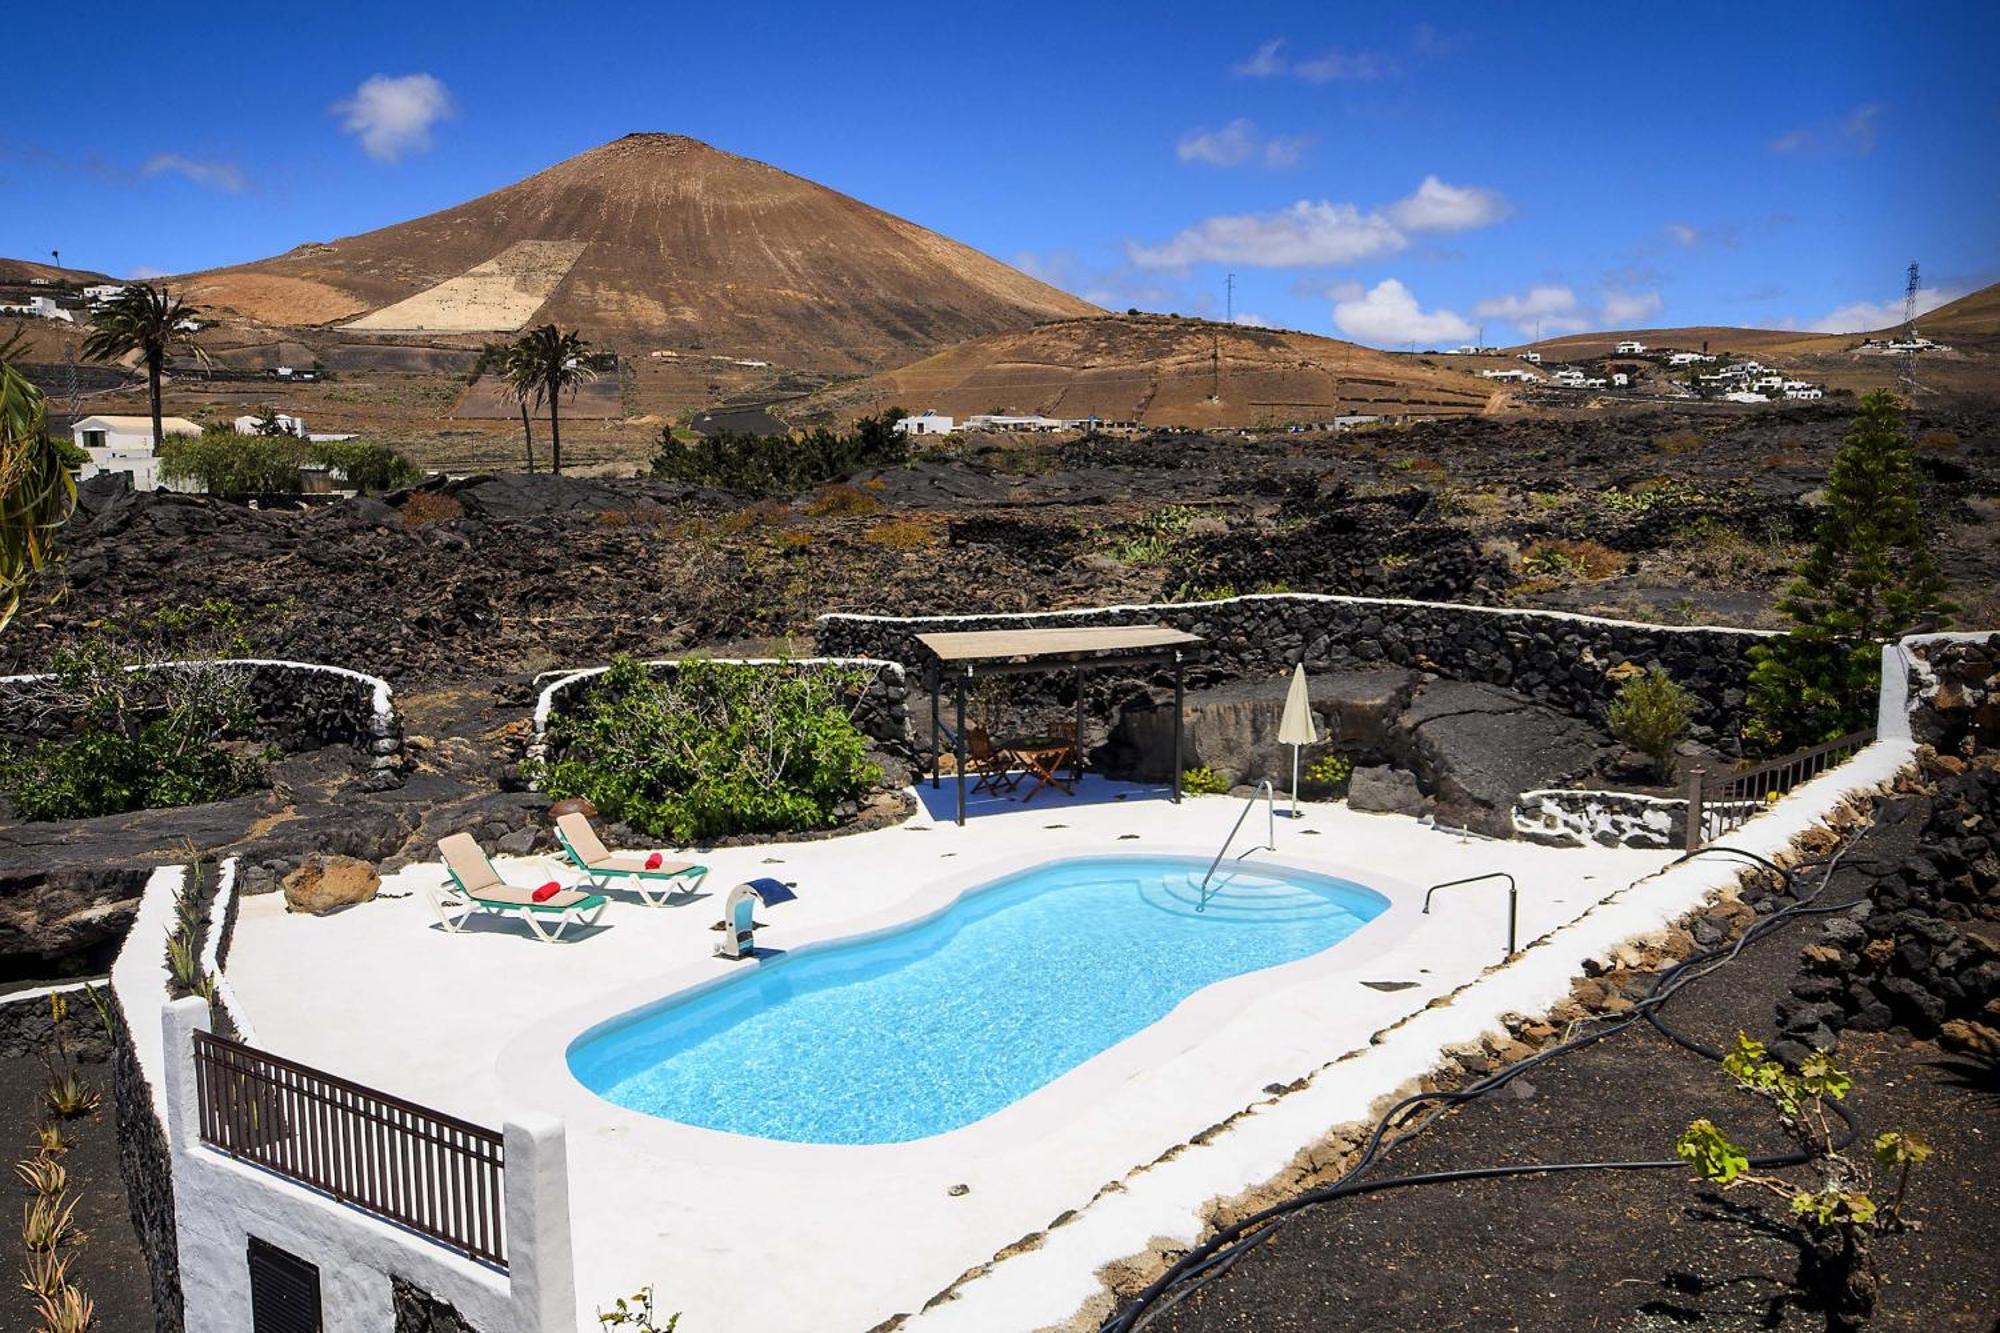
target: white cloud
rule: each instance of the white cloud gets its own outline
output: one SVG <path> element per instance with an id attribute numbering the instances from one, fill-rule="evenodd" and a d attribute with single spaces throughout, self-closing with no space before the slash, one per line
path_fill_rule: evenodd
<path id="1" fill-rule="evenodd" d="M 1791 129 L 1771 140 L 1767 146 L 1772 153 L 1794 155 L 1825 155 L 1843 152 L 1866 154 L 1874 151 L 1878 140 L 1878 122 L 1885 108 L 1881 102 L 1866 102 L 1855 107 L 1843 116 L 1809 126 Z"/>
<path id="2" fill-rule="evenodd" d="M 1336 301 L 1333 310 L 1334 325 L 1351 338 L 1379 345 L 1414 343 L 1433 345 L 1462 342 L 1473 335 L 1474 327 L 1459 314 L 1442 308 L 1425 313 L 1414 296 L 1401 282 L 1393 278 L 1384 280 L 1356 299 Z"/>
<path id="3" fill-rule="evenodd" d="M 1241 77 L 1264 78 L 1291 77 L 1307 83 L 1320 84 L 1342 80 L 1366 81 L 1392 75 L 1397 72 L 1395 62 L 1379 52 L 1329 50 L 1317 56 L 1294 60 L 1284 54 L 1286 39 L 1276 38 L 1262 43 L 1252 55 L 1231 67 L 1231 73 Z"/>
<path id="4" fill-rule="evenodd" d="M 1386 56 L 1372 52 L 1343 52 L 1333 48 L 1319 56 L 1295 62 L 1291 71 L 1294 77 L 1306 82 L 1318 84 L 1340 80 L 1367 81 L 1387 76 L 1397 72 L 1394 63 Z"/>
<path id="5" fill-rule="evenodd" d="M 1346 264 L 1399 251 L 1408 243 L 1399 231 L 1378 213 L 1363 213 L 1352 204 L 1302 200 L 1277 213 L 1212 217 L 1155 247 L 1127 245 L 1130 261 L 1141 268 L 1184 268 L 1196 262 L 1234 263 L 1267 267 L 1308 267 Z"/>
<path id="6" fill-rule="evenodd" d="M 1249 312 L 1237 312 L 1229 322 L 1242 326 L 1257 328 L 1271 328 L 1275 327 L 1272 321 L 1261 315 Z"/>
<path id="7" fill-rule="evenodd" d="M 1808 331 L 1826 333 L 1870 332 L 1900 326 L 1904 315 L 1903 301 L 1856 301 L 1838 308 L 1804 326 Z M 1921 316 L 1966 294 L 1966 289 L 1954 287 L 1925 288 L 1919 291 L 1916 306 L 1917 314 Z"/>
<path id="8" fill-rule="evenodd" d="M 1176 153 L 1180 161 L 1227 167 L 1256 161 L 1267 167 L 1289 167 L 1297 164 L 1309 142 L 1305 136 L 1264 135 L 1250 119 L 1239 118 L 1218 130 L 1195 129 L 1182 136 L 1176 146 Z"/>
<path id="9" fill-rule="evenodd" d="M 1628 291 L 1607 289 L 1603 294 L 1602 315 L 1605 322 L 1612 325 L 1627 325 L 1659 313 L 1664 304 L 1657 291 Z"/>
<path id="10" fill-rule="evenodd" d="M 148 265 L 135 265 L 124 275 L 133 280 L 146 280 L 168 276 L 167 271 Z"/>
<path id="11" fill-rule="evenodd" d="M 1670 222 L 1665 225 L 1665 229 L 1675 242 L 1685 248 L 1693 248 L 1701 242 L 1701 231 L 1690 224 Z"/>
<path id="12" fill-rule="evenodd" d="M 1198 262 L 1234 263 L 1266 267 L 1323 267 L 1350 263 L 1399 252 L 1409 246 L 1407 232 L 1460 231 L 1485 226 L 1508 215 L 1512 210 L 1500 193 L 1482 188 L 1453 186 L 1429 175 L 1413 194 L 1382 209 L 1362 210 L 1353 203 L 1301 200 L 1275 213 L 1211 217 L 1154 247 L 1128 242 L 1127 253 L 1132 264 L 1144 268 L 1183 268 Z"/>
<path id="13" fill-rule="evenodd" d="M 178 175 L 195 184 L 229 193 L 242 193 L 249 184 L 241 168 L 227 162 L 198 160 L 174 153 L 155 153 L 140 168 L 141 175 L 149 177 L 165 174 Z"/>
<path id="14" fill-rule="evenodd" d="M 1413 194 L 1389 206 L 1386 212 L 1391 220 L 1405 230 L 1453 232 L 1481 228 L 1501 220 L 1512 212 L 1511 205 L 1496 191 L 1478 187 L 1453 186 L 1432 175 L 1427 175 Z"/>
<path id="15" fill-rule="evenodd" d="M 407 152 L 427 150 L 431 141 L 431 129 L 438 121 L 455 113 L 455 106 L 445 84 L 428 73 L 399 76 L 373 75 L 361 84 L 352 98 L 335 104 L 333 110 L 342 116 L 341 131 L 356 135 L 366 153 L 380 161 L 394 162 Z"/>
<path id="16" fill-rule="evenodd" d="M 1540 337 L 1579 331 L 1589 326 L 1580 315 L 1580 303 L 1573 290 L 1565 285 L 1550 284 L 1531 287 L 1527 292 L 1485 299 L 1473 306 L 1473 314 L 1482 319 L 1499 319 L 1511 323 L 1524 333 Z"/>
<path id="17" fill-rule="evenodd" d="M 1285 39 L 1277 38 L 1264 42 L 1251 57 L 1232 66 L 1231 73 L 1243 77 L 1275 77 L 1286 72 L 1289 63 L 1279 55 Z"/>

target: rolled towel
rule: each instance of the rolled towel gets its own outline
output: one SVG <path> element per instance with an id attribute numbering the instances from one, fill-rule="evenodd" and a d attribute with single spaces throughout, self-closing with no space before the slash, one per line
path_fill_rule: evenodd
<path id="1" fill-rule="evenodd" d="M 537 903 L 545 902 L 562 892 L 562 886 L 557 881 L 549 881 L 534 890 L 531 896 L 532 900 Z"/>
<path id="2" fill-rule="evenodd" d="M 663 863 L 663 854 L 655 850 L 648 856 L 645 862 L 645 868 L 649 870 L 657 870 Z"/>

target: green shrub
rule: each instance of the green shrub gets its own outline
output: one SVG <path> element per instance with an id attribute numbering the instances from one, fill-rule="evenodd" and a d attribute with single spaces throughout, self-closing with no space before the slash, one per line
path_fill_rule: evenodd
<path id="1" fill-rule="evenodd" d="M 865 673 L 827 669 L 786 669 L 690 660 L 657 677 L 631 658 L 620 658 L 587 690 L 580 709 L 550 724 L 550 759 L 539 770 L 542 786 L 552 797 L 585 797 L 607 818 L 679 845 L 738 834 L 801 831 L 833 827 L 842 803 L 858 800 L 881 780 L 881 769 L 867 761 L 868 742 L 852 722 L 849 699 L 866 686 Z"/>
<path id="2" fill-rule="evenodd" d="M 421 479 L 424 472 L 399 453 L 386 445 L 359 440 L 315 442 L 310 449 L 310 461 L 340 470 L 350 486 L 362 493 L 378 493 L 410 485 Z"/>
<path id="3" fill-rule="evenodd" d="M 1337 791 L 1345 787 L 1351 779 L 1354 763 L 1350 756 L 1337 753 L 1328 753 L 1308 763 L 1303 770 L 1303 781 L 1313 787 Z"/>
<path id="4" fill-rule="evenodd" d="M 254 757 L 237 753 L 224 742 L 249 726 L 251 707 L 244 677 L 230 667 L 209 663 L 171 670 L 127 672 L 128 659 L 109 643 L 101 640 L 59 652 L 48 679 L 24 687 L 35 695 L 34 705 L 77 719 L 73 737 L 0 748 L 0 791 L 26 820 L 64 820 L 217 801 L 253 790 L 263 785 L 262 764 Z"/>
<path id="5" fill-rule="evenodd" d="M 1191 795 L 1224 795 L 1231 790 L 1232 784 L 1228 776 L 1207 766 L 1199 766 L 1184 769 L 1182 775 L 1182 791 Z"/>
<path id="6" fill-rule="evenodd" d="M 305 442 L 290 436 L 240 435 L 230 431 L 210 430 L 198 436 L 168 436 L 159 449 L 161 475 L 170 482 L 195 483 L 214 495 L 295 494 L 303 488 L 298 469 L 308 456 Z"/>
<path id="7" fill-rule="evenodd" d="M 907 459 L 907 440 L 893 427 L 904 413 L 894 409 L 880 416 L 862 418 L 848 434 L 838 434 L 822 427 L 800 435 L 759 436 L 724 432 L 685 443 L 674 438 L 671 426 L 662 430 L 652 466 L 654 476 L 722 488 L 748 495 L 794 495 L 826 483 L 841 480 L 864 468 L 898 466 Z"/>
<path id="8" fill-rule="evenodd" d="M 1652 758 L 1660 781 L 1672 779 L 1674 749 L 1687 734 L 1693 717 L 1693 697 L 1656 665 L 1627 679 L 1609 709 L 1608 721 L 1611 732 L 1619 740 Z"/>

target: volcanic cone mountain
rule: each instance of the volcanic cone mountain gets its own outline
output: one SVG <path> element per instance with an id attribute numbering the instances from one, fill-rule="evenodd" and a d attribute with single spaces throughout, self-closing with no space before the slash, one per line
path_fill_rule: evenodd
<path id="1" fill-rule="evenodd" d="M 271 325 L 332 325 L 360 332 L 493 335 L 552 319 L 637 352 L 647 341 L 827 370 L 879 369 L 962 340 L 1050 319 L 1098 313 L 1094 307 L 962 244 L 799 177 L 676 134 L 634 134 L 571 158 L 512 185 L 451 209 L 331 243 L 307 244 L 268 260 L 192 275 L 184 281 L 189 299 Z"/>

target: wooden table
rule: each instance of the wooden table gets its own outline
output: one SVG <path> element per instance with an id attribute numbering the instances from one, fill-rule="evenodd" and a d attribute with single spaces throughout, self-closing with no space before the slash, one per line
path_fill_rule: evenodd
<path id="1" fill-rule="evenodd" d="M 1068 794 L 1074 793 L 1074 779 L 1066 780 L 1060 776 L 1060 768 L 1076 759 L 1075 745 L 1070 739 L 1059 737 L 1014 738 L 1001 744 L 1002 749 L 1022 762 L 1035 785 L 1022 797 L 1024 804 L 1045 786 L 1053 786 Z"/>

